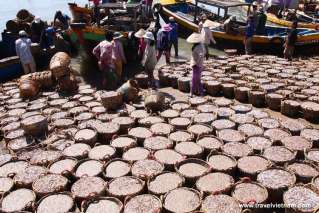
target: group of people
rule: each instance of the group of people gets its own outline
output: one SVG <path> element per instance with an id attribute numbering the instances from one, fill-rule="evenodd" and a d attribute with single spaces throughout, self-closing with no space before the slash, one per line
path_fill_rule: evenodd
<path id="1" fill-rule="evenodd" d="M 172 47 L 174 47 L 175 53 L 175 57 L 178 57 L 178 26 L 173 17 L 171 17 L 169 23 L 164 25 L 156 32 L 146 31 L 141 29 L 134 33 L 134 37 L 138 40 L 137 45 L 138 45 L 137 50 L 138 59 L 149 77 L 150 86 L 155 87 L 154 77 L 153 72 L 157 63 L 160 59 L 162 55 L 165 55 L 166 63 L 170 63 L 170 54 Z M 105 36 L 105 40 L 101 42 L 94 48 L 92 53 L 98 59 L 99 68 L 103 74 L 103 79 L 102 84 L 104 87 L 113 88 L 124 79 L 123 70 L 124 66 L 127 62 L 124 51 L 122 40 L 123 35 L 119 32 L 111 33 L 113 32 L 108 31 Z M 115 79 L 116 77 L 117 81 L 112 81 L 109 79 Z M 113 77 L 109 78 L 111 74 Z"/>
<path id="2" fill-rule="evenodd" d="M 266 27 L 267 17 L 265 13 L 264 14 L 264 9 L 265 8 L 261 7 L 258 9 L 259 4 L 255 0 L 252 5 L 253 9 L 251 14 L 249 15 L 247 20 L 247 24 L 245 28 L 245 40 L 244 38 L 245 52 L 247 54 L 252 54 L 253 38 L 254 35 L 262 35 L 266 34 L 265 25 Z M 293 56 L 295 48 L 295 45 L 297 41 L 297 31 L 298 23 L 296 19 L 295 18 L 292 25 L 292 29 L 289 31 L 284 43 L 284 58 L 291 60 Z"/>
<path id="3" fill-rule="evenodd" d="M 35 17 L 30 26 L 31 32 L 29 36 L 26 31 L 22 30 L 19 33 L 19 38 L 15 42 L 15 47 L 17 56 L 19 56 L 25 75 L 31 72 L 36 72 L 36 65 L 31 49 L 31 43 L 38 43 L 42 49 L 47 49 L 54 45 L 58 51 L 70 52 L 70 44 L 66 41 L 64 39 L 60 33 L 64 30 L 68 29 L 70 24 L 70 17 L 60 11 L 57 11 L 54 17 L 53 24 L 49 25 L 39 17 Z"/>
<path id="4" fill-rule="evenodd" d="M 175 57 L 179 57 L 178 48 L 178 25 L 173 17 L 169 17 L 169 23 L 165 24 L 156 31 L 147 31 L 141 29 L 134 33 L 134 37 L 138 39 L 137 46 L 138 44 L 137 50 L 138 60 L 144 68 L 144 71 L 148 74 L 150 87 L 156 88 L 153 73 L 156 65 L 164 54 L 167 65 L 170 63 L 172 47 L 174 49 Z M 127 62 L 124 52 L 123 44 L 121 40 L 123 36 L 118 32 L 113 33 L 109 31 L 106 34 L 105 40 L 101 42 L 94 48 L 92 53 L 98 59 L 99 68 L 103 75 L 102 85 L 106 88 L 113 89 L 124 79 L 123 72 L 123 67 Z M 210 28 L 213 23 L 203 16 L 201 22 L 198 32 L 192 35 L 187 41 L 190 43 L 194 44 L 192 48 L 192 59 L 193 77 L 191 95 L 195 94 L 202 94 L 202 87 L 200 81 L 201 72 L 205 57 L 208 58 L 209 54 L 209 49 L 208 47 L 210 43 L 216 43 L 212 35 Z M 116 77 L 117 81 L 114 80 Z"/>
<path id="5" fill-rule="evenodd" d="M 264 8 L 262 7 L 261 6 L 258 10 L 258 5 L 256 1 L 252 3 L 252 8 L 253 8 L 251 13 L 248 17 L 246 26 L 245 31 L 245 40 L 244 38 L 245 52 L 247 54 L 252 54 L 252 50 L 253 36 L 256 35 L 263 35 L 266 33 L 265 28 L 267 20 L 267 16 L 264 12 Z"/>

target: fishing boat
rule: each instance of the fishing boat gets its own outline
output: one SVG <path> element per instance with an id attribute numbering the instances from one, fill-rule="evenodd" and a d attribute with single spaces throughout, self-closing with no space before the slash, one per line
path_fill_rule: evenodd
<path id="1" fill-rule="evenodd" d="M 301 11 L 296 11 L 295 18 L 298 22 L 298 27 L 301 28 L 319 29 L 319 20 L 316 18 L 312 17 Z M 267 14 L 266 12 L 267 18 L 267 20 L 273 23 L 283 26 L 287 27 L 291 27 L 293 22 L 293 20 L 288 20 L 283 18 L 279 18 L 276 11 L 279 9 L 269 8 Z"/>
<path id="2" fill-rule="evenodd" d="M 87 52 L 91 52 L 94 46 L 98 44 L 100 41 L 104 40 L 106 31 L 118 31 L 122 33 L 127 38 L 130 32 L 134 32 L 141 28 L 147 29 L 150 25 L 150 19 L 146 18 L 142 16 L 142 5 L 139 3 L 133 3 L 129 4 L 123 3 L 117 2 L 119 3 L 104 3 L 99 6 L 101 13 L 101 26 L 92 23 L 93 16 L 93 12 L 92 8 L 87 7 L 81 7 L 74 3 L 69 3 L 69 8 L 71 12 L 73 18 L 71 26 L 71 31 L 68 32 L 73 42 L 81 45 Z"/>
<path id="3" fill-rule="evenodd" d="M 227 34 L 224 30 L 223 23 L 230 15 L 234 15 L 235 8 L 242 7 L 248 7 L 248 12 L 251 4 L 235 0 L 224 1 L 220 0 L 197 0 L 195 3 L 191 2 L 177 2 L 170 0 L 162 0 L 160 5 L 156 5 L 159 9 L 161 14 L 166 22 L 170 17 L 174 17 L 181 29 L 179 32 L 185 32 L 186 36 L 193 32 L 198 32 L 197 15 L 205 13 L 209 19 L 215 26 L 211 28 L 214 37 L 217 42 L 217 47 L 224 48 L 232 48 L 236 47 L 239 49 L 243 49 L 244 34 L 240 33 L 236 35 Z M 289 30 L 287 27 L 268 26 L 267 24 L 264 35 L 255 35 L 253 38 L 253 44 L 255 51 L 268 52 L 273 52 L 278 53 L 278 50 L 282 50 L 285 38 Z M 312 50 L 319 42 L 319 31 L 303 28 L 298 28 L 298 37 L 297 46 L 306 49 L 308 53 L 311 47 Z M 237 21 L 239 28 L 244 29 L 245 23 L 240 21 Z"/>
<path id="4" fill-rule="evenodd" d="M 298 22 L 298 27 L 301 28 L 319 29 L 319 19 L 313 16 L 313 12 L 308 10 L 310 9 L 308 8 L 313 8 L 313 4 L 311 7 L 305 7 L 306 5 L 305 3 L 304 6 L 298 5 L 299 1 L 297 0 L 292 0 L 290 1 L 286 0 L 287 2 L 285 6 L 285 0 L 280 1 L 276 0 L 263 0 L 263 5 L 267 5 L 267 11 L 266 13 L 267 17 L 267 21 L 268 21 L 277 25 L 288 27 L 292 27 L 293 20 L 297 20 Z M 292 15 L 288 15 L 288 17 L 283 17 L 283 15 L 279 13 L 284 11 L 285 8 Z M 253 1 L 249 0 L 242 0 L 242 2 L 250 3 Z M 269 7 L 268 2 L 272 2 L 271 3 Z M 302 11 L 298 9 L 303 8 L 303 11 Z M 290 4 L 287 3 L 289 2 Z"/>

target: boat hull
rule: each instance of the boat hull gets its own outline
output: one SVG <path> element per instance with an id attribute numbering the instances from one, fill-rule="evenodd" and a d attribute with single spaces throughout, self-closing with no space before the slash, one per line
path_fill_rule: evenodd
<path id="1" fill-rule="evenodd" d="M 275 14 L 269 13 L 267 13 L 267 20 L 278 25 L 284 26 L 287 27 L 291 27 L 293 23 L 293 22 L 286 20 L 278 18 Z M 319 29 L 319 23 L 314 23 L 298 22 L 298 27 L 301 28 L 302 28 Z"/>
<path id="2" fill-rule="evenodd" d="M 1 59 L 0 62 L 0 81 L 1 83 L 11 80 L 20 76 L 23 74 L 22 67 L 22 66 L 20 63 L 19 57 L 15 56 L 11 57 L 9 57 Z"/>
<path id="3" fill-rule="evenodd" d="M 253 46 L 255 51 L 269 53 L 277 53 L 283 51 L 283 46 L 285 39 L 285 35 L 279 35 L 274 36 L 270 36 L 256 35 L 253 38 Z M 184 37 L 189 36 L 193 32 L 198 32 L 198 25 L 191 21 L 178 15 L 175 11 L 170 10 L 170 5 L 162 5 L 160 12 L 162 17 L 166 22 L 172 16 L 176 21 L 179 25 L 179 33 Z M 233 35 L 227 34 L 223 31 L 216 28 L 212 30 L 214 38 L 217 42 L 217 47 L 221 49 L 230 48 L 236 48 L 240 50 L 244 50 L 244 35 Z M 298 36 L 297 46 L 296 48 L 298 52 L 303 53 L 303 49 L 307 53 L 318 53 L 319 35 L 319 31 L 310 30 L 304 29 L 305 33 L 308 33 L 303 36 Z M 288 30 L 288 29 L 281 27 L 270 27 L 274 30 Z M 178 8 L 177 4 L 186 4 L 184 3 L 177 3 L 173 7 Z"/>

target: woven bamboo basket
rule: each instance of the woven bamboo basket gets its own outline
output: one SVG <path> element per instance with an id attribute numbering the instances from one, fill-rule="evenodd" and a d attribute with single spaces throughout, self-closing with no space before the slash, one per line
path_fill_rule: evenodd
<path id="1" fill-rule="evenodd" d="M 274 93 L 271 93 L 266 95 L 266 102 L 269 108 L 276 111 L 280 111 L 281 107 L 281 101 L 285 98 L 282 95 Z"/>
<path id="2" fill-rule="evenodd" d="M 315 187 L 310 184 L 296 184 L 296 185 L 289 188 L 283 195 L 283 203 L 288 206 L 294 206 L 285 210 L 285 213 L 301 213 L 310 212 L 308 213 L 316 212 L 318 209 L 319 192 Z M 313 205 L 308 207 L 309 203 Z M 306 209 L 303 205 L 307 206 Z M 297 201 L 298 203 L 295 202 Z"/>
<path id="3" fill-rule="evenodd" d="M 103 106 L 109 110 L 114 110 L 116 109 L 123 104 L 123 95 L 121 93 L 112 91 L 108 91 L 110 92 L 104 92 L 101 96 L 101 100 L 103 104 Z"/>
<path id="4" fill-rule="evenodd" d="M 301 104 L 301 108 L 303 113 L 304 118 L 309 121 L 315 123 L 319 123 L 319 104 L 314 102 L 305 102 Z"/>
<path id="5" fill-rule="evenodd" d="M 234 84 L 229 83 L 225 83 L 221 85 L 222 87 L 222 91 L 224 96 L 227 98 L 233 99 L 235 96 L 235 91 L 236 85 Z"/>
<path id="6" fill-rule="evenodd" d="M 205 90 L 206 88 L 206 93 L 212 96 L 217 96 L 221 93 L 222 87 L 220 82 L 218 81 L 208 81 L 204 84 Z"/>
<path id="7" fill-rule="evenodd" d="M 281 104 L 281 113 L 287 116 L 292 117 L 298 117 L 300 114 L 301 107 L 299 102 L 292 100 L 283 100 Z"/>
<path id="8" fill-rule="evenodd" d="M 26 79 L 22 79 L 19 83 L 19 85 L 20 97 L 25 98 L 35 98 L 39 92 L 39 85 L 33 80 Z"/>
<path id="9" fill-rule="evenodd" d="M 145 107 L 149 110 L 153 112 L 155 112 L 163 109 L 165 102 L 165 95 L 164 97 L 163 93 L 153 91 L 146 95 L 144 103 Z"/>
<path id="10" fill-rule="evenodd" d="M 191 78 L 187 77 L 182 77 L 178 78 L 178 89 L 183 92 L 187 92 L 186 93 L 190 92 L 190 84 Z"/>
<path id="11" fill-rule="evenodd" d="M 50 69 L 51 70 L 54 77 L 59 78 L 70 72 L 69 66 L 71 62 L 71 59 L 69 55 L 63 52 L 58 52 L 52 57 L 49 65 Z"/>
<path id="12" fill-rule="evenodd" d="M 149 83 L 148 76 L 146 73 L 143 73 L 135 75 L 135 77 L 134 77 L 137 82 L 137 83 L 140 88 L 144 88 L 144 89 L 148 87 Z"/>
<path id="13" fill-rule="evenodd" d="M 258 107 L 264 107 L 265 105 L 265 92 L 256 90 L 253 90 L 249 92 L 249 101 L 253 106 Z"/>
<path id="14" fill-rule="evenodd" d="M 282 203 L 283 199 L 283 194 L 289 187 L 293 186 L 296 182 L 296 178 L 295 174 L 281 167 L 276 166 L 272 166 L 272 167 L 266 170 L 259 173 L 257 177 L 257 181 L 262 184 L 267 188 L 269 195 L 269 202 L 276 203 Z M 275 179 L 279 177 L 283 178 L 282 180 L 277 180 Z M 280 181 L 281 185 L 277 183 Z M 270 176 L 273 175 L 273 177 Z"/>
<path id="15" fill-rule="evenodd" d="M 235 99 L 239 101 L 240 102 L 247 103 L 248 101 L 248 97 L 250 90 L 250 88 L 242 86 L 240 87 L 236 87 L 234 92 L 235 94 Z"/>

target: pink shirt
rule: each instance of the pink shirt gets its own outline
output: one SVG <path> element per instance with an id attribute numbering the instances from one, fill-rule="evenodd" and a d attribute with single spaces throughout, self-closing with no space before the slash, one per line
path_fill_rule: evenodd
<path id="1" fill-rule="evenodd" d="M 143 55 L 146 47 L 146 41 L 145 43 L 144 38 L 140 38 L 139 41 L 139 46 L 138 51 L 139 55 Z"/>
<path id="2" fill-rule="evenodd" d="M 96 6 L 98 6 L 100 1 L 101 0 L 90 0 L 94 2 L 92 3 Z"/>
<path id="3" fill-rule="evenodd" d="M 121 41 L 116 39 L 112 42 L 113 48 L 112 59 L 115 60 L 120 60 L 118 59 L 122 60 L 122 62 L 126 63 L 126 60 L 124 52 L 123 46 L 121 42 Z"/>
<path id="4" fill-rule="evenodd" d="M 114 67 L 112 60 L 112 43 L 105 40 L 101 42 L 93 49 L 92 53 L 98 60 L 99 66 L 102 70 L 109 67 L 115 68 Z"/>

